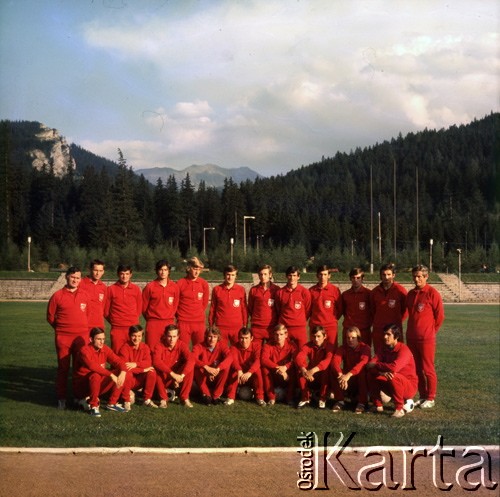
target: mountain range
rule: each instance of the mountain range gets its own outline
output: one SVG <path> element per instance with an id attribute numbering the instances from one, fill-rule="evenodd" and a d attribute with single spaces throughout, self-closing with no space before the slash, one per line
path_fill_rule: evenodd
<path id="1" fill-rule="evenodd" d="M 174 176 L 179 185 L 188 173 L 192 184 L 197 187 L 202 180 L 207 187 L 223 187 L 225 179 L 231 177 L 234 182 L 238 184 L 247 180 L 253 181 L 258 178 L 263 177 L 248 167 L 232 168 L 228 169 L 212 164 L 206 164 L 204 165 L 193 165 L 181 170 L 177 170 L 167 167 L 159 167 L 135 170 L 136 174 L 144 176 L 151 184 L 156 184 L 159 178 L 165 184 L 170 176 Z"/>
<path id="2" fill-rule="evenodd" d="M 2 120 L 1 124 L 4 135 L 8 135 L 8 144 L 11 154 L 16 157 L 15 164 L 26 169 L 48 170 L 58 177 L 63 177 L 71 171 L 75 172 L 79 176 L 83 175 L 86 168 L 92 166 L 97 172 L 104 168 L 109 175 L 115 176 L 118 170 L 118 163 L 99 156 L 75 144 L 69 144 L 59 130 L 36 121 L 12 121 Z M 225 178 L 232 178 L 236 185 L 247 180 L 253 181 L 262 176 L 247 167 L 232 168 L 228 169 L 212 164 L 193 165 L 181 170 L 165 167 L 134 170 L 135 175 L 144 175 L 145 179 L 154 186 L 160 177 L 165 185 L 170 176 L 174 176 L 178 184 L 189 174 L 191 183 L 196 188 L 203 180 L 207 187 L 223 188 Z"/>

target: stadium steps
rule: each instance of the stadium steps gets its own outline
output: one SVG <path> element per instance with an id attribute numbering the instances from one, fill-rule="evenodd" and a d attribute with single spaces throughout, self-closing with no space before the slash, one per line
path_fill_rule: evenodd
<path id="1" fill-rule="evenodd" d="M 438 273 L 439 277 L 443 283 L 443 285 L 449 292 L 453 294 L 455 301 L 460 302 L 476 302 L 478 299 L 476 295 L 454 274 Z"/>

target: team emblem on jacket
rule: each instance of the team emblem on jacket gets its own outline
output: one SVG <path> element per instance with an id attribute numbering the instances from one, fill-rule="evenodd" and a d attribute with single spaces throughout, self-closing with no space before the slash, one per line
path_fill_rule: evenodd
<path id="1" fill-rule="evenodd" d="M 395 308 L 396 302 L 397 301 L 393 299 L 389 299 L 391 300 L 388 300 L 388 307 L 391 308 Z"/>
<path id="2" fill-rule="evenodd" d="M 87 304 L 85 303 L 80 303 L 80 308 L 83 313 L 86 310 Z"/>
<path id="3" fill-rule="evenodd" d="M 425 304 L 421 303 L 419 303 L 417 307 L 417 311 L 419 312 L 423 312 L 425 308 Z"/>
<path id="4" fill-rule="evenodd" d="M 234 299 L 233 302 L 233 307 L 240 307 L 240 300 L 238 299 Z"/>
<path id="5" fill-rule="evenodd" d="M 329 300 L 325 300 L 324 302 L 325 308 L 330 309 L 332 306 L 332 302 Z"/>
<path id="6" fill-rule="evenodd" d="M 98 300 L 99 298 L 99 302 L 103 302 L 104 298 L 104 293 L 99 293 Z"/>
<path id="7" fill-rule="evenodd" d="M 274 299 L 270 298 L 268 300 L 268 305 L 269 307 L 273 307 L 274 305 Z"/>
<path id="8" fill-rule="evenodd" d="M 359 309 L 361 310 L 365 310 L 366 306 L 366 303 L 364 302 L 359 302 Z"/>
<path id="9" fill-rule="evenodd" d="M 203 292 L 198 292 L 197 296 L 198 300 L 202 300 L 203 298 Z"/>
<path id="10" fill-rule="evenodd" d="M 295 309 L 299 310 L 300 309 L 302 308 L 302 302 L 300 301 L 296 301 L 294 304 Z"/>
<path id="11" fill-rule="evenodd" d="M 173 305 L 174 301 L 174 297 L 172 296 L 171 295 L 168 299 L 168 301 L 169 305 Z"/>

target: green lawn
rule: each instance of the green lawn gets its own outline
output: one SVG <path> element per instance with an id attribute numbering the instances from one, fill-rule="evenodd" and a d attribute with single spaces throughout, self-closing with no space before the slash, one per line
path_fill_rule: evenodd
<path id="1" fill-rule="evenodd" d="M 447 319 L 439 335 L 437 364 L 439 381 L 436 409 L 428 411 L 417 410 L 401 420 L 392 419 L 389 412 L 382 415 L 368 414 L 357 416 L 349 412 L 336 413 L 309 408 L 299 411 L 283 405 L 261 408 L 253 404 L 238 401 L 232 407 L 195 405 L 190 411 L 174 403 L 166 410 L 154 410 L 138 405 L 129 413 L 123 415 L 104 411 L 101 419 L 94 419 L 81 411 L 58 411 L 55 407 L 54 382 L 56 364 L 52 330 L 45 321 L 45 303 L 0 303 L 0 337 L 0 445 L 19 447 L 89 447 L 93 446 L 192 447 L 297 446 L 296 437 L 303 431 L 314 431 L 320 436 L 325 432 L 357 432 L 352 445 L 362 446 L 385 445 L 435 445 L 438 435 L 443 435 L 446 445 L 499 444 L 498 416 L 500 404 L 498 380 L 500 371 L 498 306 L 476 306 L 454 305 L 446 306 Z"/>

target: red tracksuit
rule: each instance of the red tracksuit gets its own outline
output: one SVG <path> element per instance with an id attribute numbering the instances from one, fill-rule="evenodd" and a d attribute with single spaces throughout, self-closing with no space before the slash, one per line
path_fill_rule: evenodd
<path id="1" fill-rule="evenodd" d="M 370 302 L 370 290 L 362 285 L 357 292 L 350 288 L 342 293 L 342 303 L 344 319 L 343 324 L 343 329 L 344 333 L 349 327 L 356 326 L 361 331 L 362 337 L 362 341 L 368 345 L 371 345 L 371 334 L 370 329 L 372 321 L 372 314 Z"/>
<path id="2" fill-rule="evenodd" d="M 174 323 L 179 301 L 179 289 L 176 283 L 169 279 L 165 287 L 157 280 L 152 281 L 147 284 L 143 290 L 142 295 L 142 313 L 146 321 L 146 342 L 152 351 L 159 342 L 167 326 Z"/>
<path id="3" fill-rule="evenodd" d="M 234 284 L 230 289 L 225 283 L 223 283 L 214 287 L 212 291 L 212 296 L 209 314 L 209 322 L 210 326 L 216 325 L 220 330 L 222 339 L 234 343 L 238 343 L 238 333 L 241 328 L 246 326 L 248 318 L 246 299 L 246 295 L 244 287 L 238 284 Z"/>
<path id="4" fill-rule="evenodd" d="M 186 344 L 179 339 L 171 350 L 161 342 L 157 344 L 153 352 L 153 364 L 157 372 L 157 388 L 160 399 L 167 401 L 168 397 L 166 389 L 169 388 L 175 389 L 175 381 L 170 375 L 171 372 L 185 375 L 184 379 L 180 385 L 180 389 L 179 396 L 182 402 L 189 399 L 190 392 L 192 387 L 194 371 L 194 357 Z"/>
<path id="5" fill-rule="evenodd" d="M 407 290 L 397 282 L 393 282 L 390 288 L 386 291 L 381 283 L 374 288 L 370 294 L 370 300 L 373 318 L 372 323 L 372 338 L 375 352 L 384 346 L 383 330 L 386 325 L 395 324 L 403 331 L 402 325 L 407 316 L 406 303 Z M 400 341 L 404 341 L 401 337 Z"/>
<path id="6" fill-rule="evenodd" d="M 332 362 L 333 376 L 333 389 L 336 400 L 343 401 L 346 391 L 342 390 L 339 385 L 337 379 L 340 374 L 350 373 L 353 376 L 350 378 L 347 392 L 351 395 L 357 395 L 359 403 L 367 404 L 368 398 L 366 375 L 365 365 L 369 362 L 371 355 L 371 348 L 362 342 L 358 342 L 357 348 L 353 348 L 345 344 L 341 346 L 335 351 Z"/>
<path id="7" fill-rule="evenodd" d="M 247 384 L 253 388 L 256 400 L 264 399 L 264 392 L 260 361 L 260 356 L 261 350 L 260 345 L 252 341 L 247 349 L 243 348 L 239 342 L 230 348 L 233 359 L 231 368 L 227 384 L 227 397 L 231 399 L 235 399 L 238 385 L 238 371 L 245 373 L 249 372 L 253 374 L 248 381 Z"/>
<path id="8" fill-rule="evenodd" d="M 122 395 L 124 402 L 130 402 L 130 390 L 143 388 L 143 400 L 152 399 L 156 382 L 156 371 L 152 370 L 145 372 L 144 370 L 151 367 L 152 363 L 150 347 L 144 343 L 140 343 L 137 349 L 127 341 L 120 349 L 119 355 L 125 363 L 136 363 L 138 366 L 128 371 L 132 376 L 133 380 L 130 385 L 126 385 L 123 389 Z"/>
<path id="9" fill-rule="evenodd" d="M 334 285 L 329 283 L 323 288 L 318 284 L 309 288 L 311 295 L 311 307 L 309 325 L 310 331 L 316 326 L 322 326 L 327 333 L 327 339 L 330 344 L 337 348 L 338 322 L 342 314 L 342 306 L 341 291 Z"/>
<path id="10" fill-rule="evenodd" d="M 263 347 L 261 357 L 261 366 L 266 396 L 268 400 L 276 400 L 275 389 L 278 386 L 287 387 L 287 403 L 293 400 L 296 383 L 296 370 L 294 361 L 297 353 L 297 346 L 294 341 L 287 339 L 283 347 L 281 347 L 273 341 L 266 343 Z M 289 379 L 285 382 L 282 376 L 276 373 L 277 366 L 286 366 L 287 372 Z"/>
<path id="11" fill-rule="evenodd" d="M 311 341 L 304 345 L 298 353 L 295 359 L 295 363 L 299 369 L 298 374 L 298 380 L 301 391 L 301 401 L 309 400 L 310 396 L 310 388 L 319 388 L 320 400 L 326 400 L 328 392 L 330 380 L 330 367 L 333 355 L 333 346 L 325 341 L 321 347 L 317 346 Z M 315 367 L 319 367 L 319 371 L 315 374 L 315 378 L 313 382 L 309 382 L 302 375 L 300 371 L 303 367 L 309 370 Z"/>
<path id="12" fill-rule="evenodd" d="M 67 382 L 72 356 L 74 365 L 77 354 L 80 348 L 89 342 L 88 310 L 90 298 L 88 294 L 79 288 L 73 292 L 64 287 L 56 292 L 50 298 L 47 309 L 47 321 L 55 329 L 55 345 L 57 356 L 56 392 L 58 400 L 65 400 L 67 393 Z"/>
<path id="13" fill-rule="evenodd" d="M 139 323 L 142 307 L 142 296 L 140 287 L 130 282 L 125 287 L 119 281 L 108 287 L 108 291 L 104 313 L 105 317 L 111 324 L 111 345 L 114 352 L 118 353 L 122 345 L 128 341 L 128 332 L 130 327 Z"/>
<path id="14" fill-rule="evenodd" d="M 278 290 L 279 291 L 280 287 L 274 283 L 270 283 L 269 289 L 261 284 L 255 285 L 250 289 L 248 297 L 248 313 L 251 319 L 251 326 L 254 342 L 261 342 L 264 340 L 269 340 L 272 336 L 273 331 L 278 322 L 278 315 L 276 303 Z"/>
<path id="15" fill-rule="evenodd" d="M 444 320 L 444 309 L 441 296 L 437 290 L 427 283 L 421 290 L 415 289 L 410 290 L 407 297 L 407 307 L 409 315 L 407 326 L 407 342 L 414 356 L 419 380 L 418 388 L 421 399 L 434 400 L 436 395 L 437 387 L 437 377 L 434 364 L 436 345 L 436 336 Z"/>
<path id="16" fill-rule="evenodd" d="M 177 283 L 179 290 L 179 304 L 177 310 L 177 323 L 179 327 L 179 336 L 182 341 L 189 345 L 191 340 L 193 345 L 203 342 L 205 330 L 206 316 L 205 315 L 209 300 L 209 286 L 205 279 L 199 277 L 194 280 L 186 277 L 180 279 Z"/>
<path id="17" fill-rule="evenodd" d="M 307 342 L 307 322 L 309 317 L 311 304 L 311 293 L 303 286 L 298 284 L 295 289 L 285 286 L 280 289 L 277 295 L 277 304 L 279 316 L 279 322 L 286 326 L 290 338 L 296 341 L 299 348 Z"/>
<path id="18" fill-rule="evenodd" d="M 104 311 L 107 295 L 107 287 L 101 280 L 93 281 L 90 277 L 86 277 L 81 280 L 79 287 L 86 292 L 89 296 L 88 322 L 89 330 L 92 328 L 97 327 L 105 329 L 104 316 Z"/>
<path id="19" fill-rule="evenodd" d="M 413 398 L 416 394 L 418 382 L 415 366 L 415 362 L 412 354 L 408 346 L 403 343 L 398 342 L 392 350 L 385 345 L 369 362 L 377 365 L 373 368 L 367 370 L 368 385 L 371 399 L 377 407 L 382 405 L 380 394 L 381 390 L 393 398 L 396 410 L 402 410 L 405 400 Z M 385 372 L 390 372 L 394 374 L 393 380 L 389 380 L 380 374 Z"/>
<path id="20" fill-rule="evenodd" d="M 223 393 L 224 388 L 233 359 L 233 357 L 228 346 L 223 341 L 219 340 L 213 350 L 210 350 L 205 343 L 198 343 L 193 349 L 193 354 L 195 362 L 194 378 L 202 394 L 216 399 L 220 398 Z M 219 373 L 212 381 L 204 368 L 205 365 L 221 369 Z"/>
<path id="21" fill-rule="evenodd" d="M 101 349 L 96 349 L 93 344 L 88 344 L 81 349 L 79 354 L 75 371 L 75 395 L 79 400 L 89 396 L 88 402 L 91 408 L 99 406 L 100 402 L 99 397 L 111 389 L 109 404 L 116 404 L 125 386 L 130 387 L 133 380 L 131 374 L 127 372 L 125 383 L 122 387 L 118 387 L 110 377 L 113 372 L 117 377 L 122 371 L 126 371 L 125 362 L 106 345 Z M 113 370 L 106 369 L 106 363 L 110 364 Z"/>

